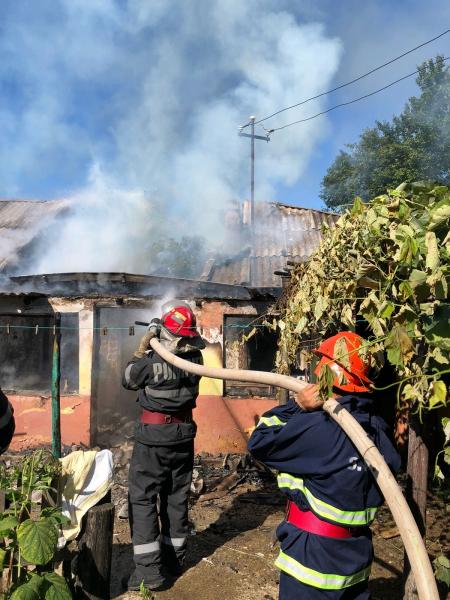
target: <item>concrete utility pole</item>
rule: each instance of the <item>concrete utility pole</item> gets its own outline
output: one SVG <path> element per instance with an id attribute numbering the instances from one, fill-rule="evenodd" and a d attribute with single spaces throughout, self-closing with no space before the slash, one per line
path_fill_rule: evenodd
<path id="1" fill-rule="evenodd" d="M 263 140 L 266 142 L 270 141 L 269 136 L 267 135 L 255 135 L 255 123 L 256 117 L 251 116 L 248 125 L 242 125 L 239 130 L 239 135 L 243 137 L 249 137 L 251 141 L 250 146 L 250 224 L 250 246 L 251 248 L 249 264 L 249 284 L 253 286 L 253 275 L 252 260 L 254 248 L 254 240 L 255 234 L 254 230 L 255 224 L 255 140 Z M 251 133 L 244 133 L 243 129 L 249 125 L 251 128 Z"/>
<path id="2" fill-rule="evenodd" d="M 244 133 L 243 130 L 245 126 L 240 126 L 239 136 L 251 138 L 251 193 L 250 216 L 250 225 L 252 229 L 254 225 L 254 173 L 255 151 L 255 139 L 262 140 L 268 142 L 270 141 L 269 135 L 263 136 L 255 135 L 255 124 L 256 116 L 250 116 L 251 134 Z"/>

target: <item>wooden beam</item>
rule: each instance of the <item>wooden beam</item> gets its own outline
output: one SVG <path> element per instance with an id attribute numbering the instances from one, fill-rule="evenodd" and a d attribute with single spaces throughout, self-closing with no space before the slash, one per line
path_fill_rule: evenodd
<path id="1" fill-rule="evenodd" d="M 83 532 L 79 541 L 79 553 L 77 569 L 77 581 L 76 586 L 81 592 L 81 597 L 87 600 L 110 600 L 110 584 L 114 513 L 114 506 L 111 502 L 94 506 L 87 512 Z"/>
<path id="2" fill-rule="evenodd" d="M 406 497 L 411 510 L 423 539 L 425 539 L 426 525 L 427 483 L 429 454 L 428 449 L 423 436 L 424 432 L 424 428 L 417 415 L 410 415 L 408 450 Z M 404 558 L 404 577 L 405 583 L 403 600 L 416 600 L 418 597 L 414 576 L 413 576 L 408 558 L 405 551 Z"/>

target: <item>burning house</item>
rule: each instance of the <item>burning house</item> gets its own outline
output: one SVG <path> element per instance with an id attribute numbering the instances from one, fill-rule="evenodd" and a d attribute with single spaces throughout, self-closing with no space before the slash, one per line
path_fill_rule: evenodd
<path id="1" fill-rule="evenodd" d="M 51 375 L 55 312 L 61 315 L 61 426 L 63 443 L 108 446 L 119 444 L 131 435 L 137 410 L 134 394 L 121 388 L 121 379 L 124 368 L 136 347 L 143 330 L 134 324 L 136 320 L 147 321 L 159 314 L 159 306 L 171 296 L 190 300 L 197 317 L 198 327 L 207 344 L 203 360 L 207 365 L 266 370 L 273 370 L 276 348 L 276 333 L 262 324 L 264 316 L 270 320 L 270 310 L 281 291 L 281 277 L 289 260 L 304 261 L 319 244 L 322 224 L 333 226 L 336 215 L 274 203 L 255 206 L 257 218 L 251 244 L 242 243 L 240 252 L 228 258 L 210 257 L 195 280 L 124 273 L 83 273 L 23 274 L 32 254 L 42 248 L 42 241 L 51 239 L 51 227 L 70 210 L 64 201 L 46 202 L 1 201 L 0 206 L 1 241 L 0 256 L 2 292 L 0 296 L 0 384 L 14 405 L 17 424 L 13 447 L 17 449 L 49 443 L 51 435 Z M 254 426 L 260 415 L 277 401 L 276 390 L 268 386 L 233 383 L 228 385 L 220 380 L 202 379 L 195 417 L 198 424 L 197 451 L 216 452 L 245 451 L 247 430 Z M 245 204 L 234 223 L 243 240 L 248 239 L 247 208 Z"/>

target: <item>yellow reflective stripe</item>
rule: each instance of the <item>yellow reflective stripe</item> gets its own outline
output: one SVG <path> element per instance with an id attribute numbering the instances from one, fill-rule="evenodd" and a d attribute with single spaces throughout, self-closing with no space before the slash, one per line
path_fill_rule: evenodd
<path id="1" fill-rule="evenodd" d="M 350 575 L 343 575 L 322 573 L 305 566 L 285 553 L 281 551 L 275 563 L 277 567 L 303 583 L 322 589 L 331 590 L 338 590 L 352 586 L 364 581 L 370 576 L 371 567 L 369 566 L 362 570 Z"/>
<path id="2" fill-rule="evenodd" d="M 258 423 L 257 427 L 258 427 L 263 424 L 270 427 L 271 426 L 283 426 L 287 424 L 278 418 L 280 417 L 274 415 L 270 417 L 261 417 Z"/>
<path id="3" fill-rule="evenodd" d="M 305 485 L 303 479 L 295 477 L 289 474 L 283 473 L 279 473 L 277 480 L 279 488 L 286 488 L 292 490 L 300 490 L 305 496 L 311 509 L 318 515 L 337 523 L 349 526 L 362 526 L 367 525 L 372 522 L 375 517 L 377 511 L 377 507 L 371 508 L 369 507 L 360 511 L 343 511 L 315 497 L 308 489 Z"/>

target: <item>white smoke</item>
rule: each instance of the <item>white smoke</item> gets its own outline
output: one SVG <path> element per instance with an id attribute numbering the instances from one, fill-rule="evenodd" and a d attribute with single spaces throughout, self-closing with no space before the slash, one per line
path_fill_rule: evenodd
<path id="1" fill-rule="evenodd" d="M 79 170 L 80 191 L 72 195 L 74 210 L 70 219 L 63 224 L 57 245 L 47 246 L 46 254 L 33 267 L 34 272 L 117 270 L 148 272 L 145 251 L 152 239 L 198 234 L 217 245 L 223 241 L 223 213 L 230 201 L 249 196 L 249 139 L 237 136 L 238 128 L 252 114 L 258 118 L 327 88 L 337 68 L 341 49 L 340 42 L 327 36 L 321 24 L 307 22 L 275 0 L 194 0 L 188 3 L 177 0 L 127 0 L 43 0 L 25 21 L 10 19 L 9 38 L 1 47 L 26 48 L 17 68 L 24 66 L 21 76 L 31 91 L 20 114 L 11 110 L 0 114 L 0 121 L 12 120 L 10 155 L 14 156 L 5 180 L 16 194 L 20 192 L 20 177 L 28 165 L 28 173 L 45 173 L 57 179 L 60 172 Z M 320 119 L 275 134 L 269 143 L 256 141 L 256 197 L 265 200 L 274 200 L 277 184 L 293 185 L 305 171 L 314 148 L 326 133 L 327 119 Z M 55 172 L 54 159 L 59 158 L 60 171 Z M 52 44 L 41 44 L 50 37 Z M 50 10 L 52 17 L 43 21 Z"/>
<path id="2" fill-rule="evenodd" d="M 39 273 L 88 271 L 99 272 L 117 271 L 138 272 L 150 272 L 153 268 L 147 263 L 150 259 L 146 252 L 152 240 L 158 239 L 161 233 L 161 207 L 147 198 L 142 190 L 120 189 L 117 184 L 102 173 L 97 165 L 93 165 L 87 187 L 71 197 L 71 215 L 60 223 L 56 243 L 49 245 L 40 244 L 39 257 L 33 266 L 33 271 Z M 170 222 L 164 225 L 170 228 Z"/>

